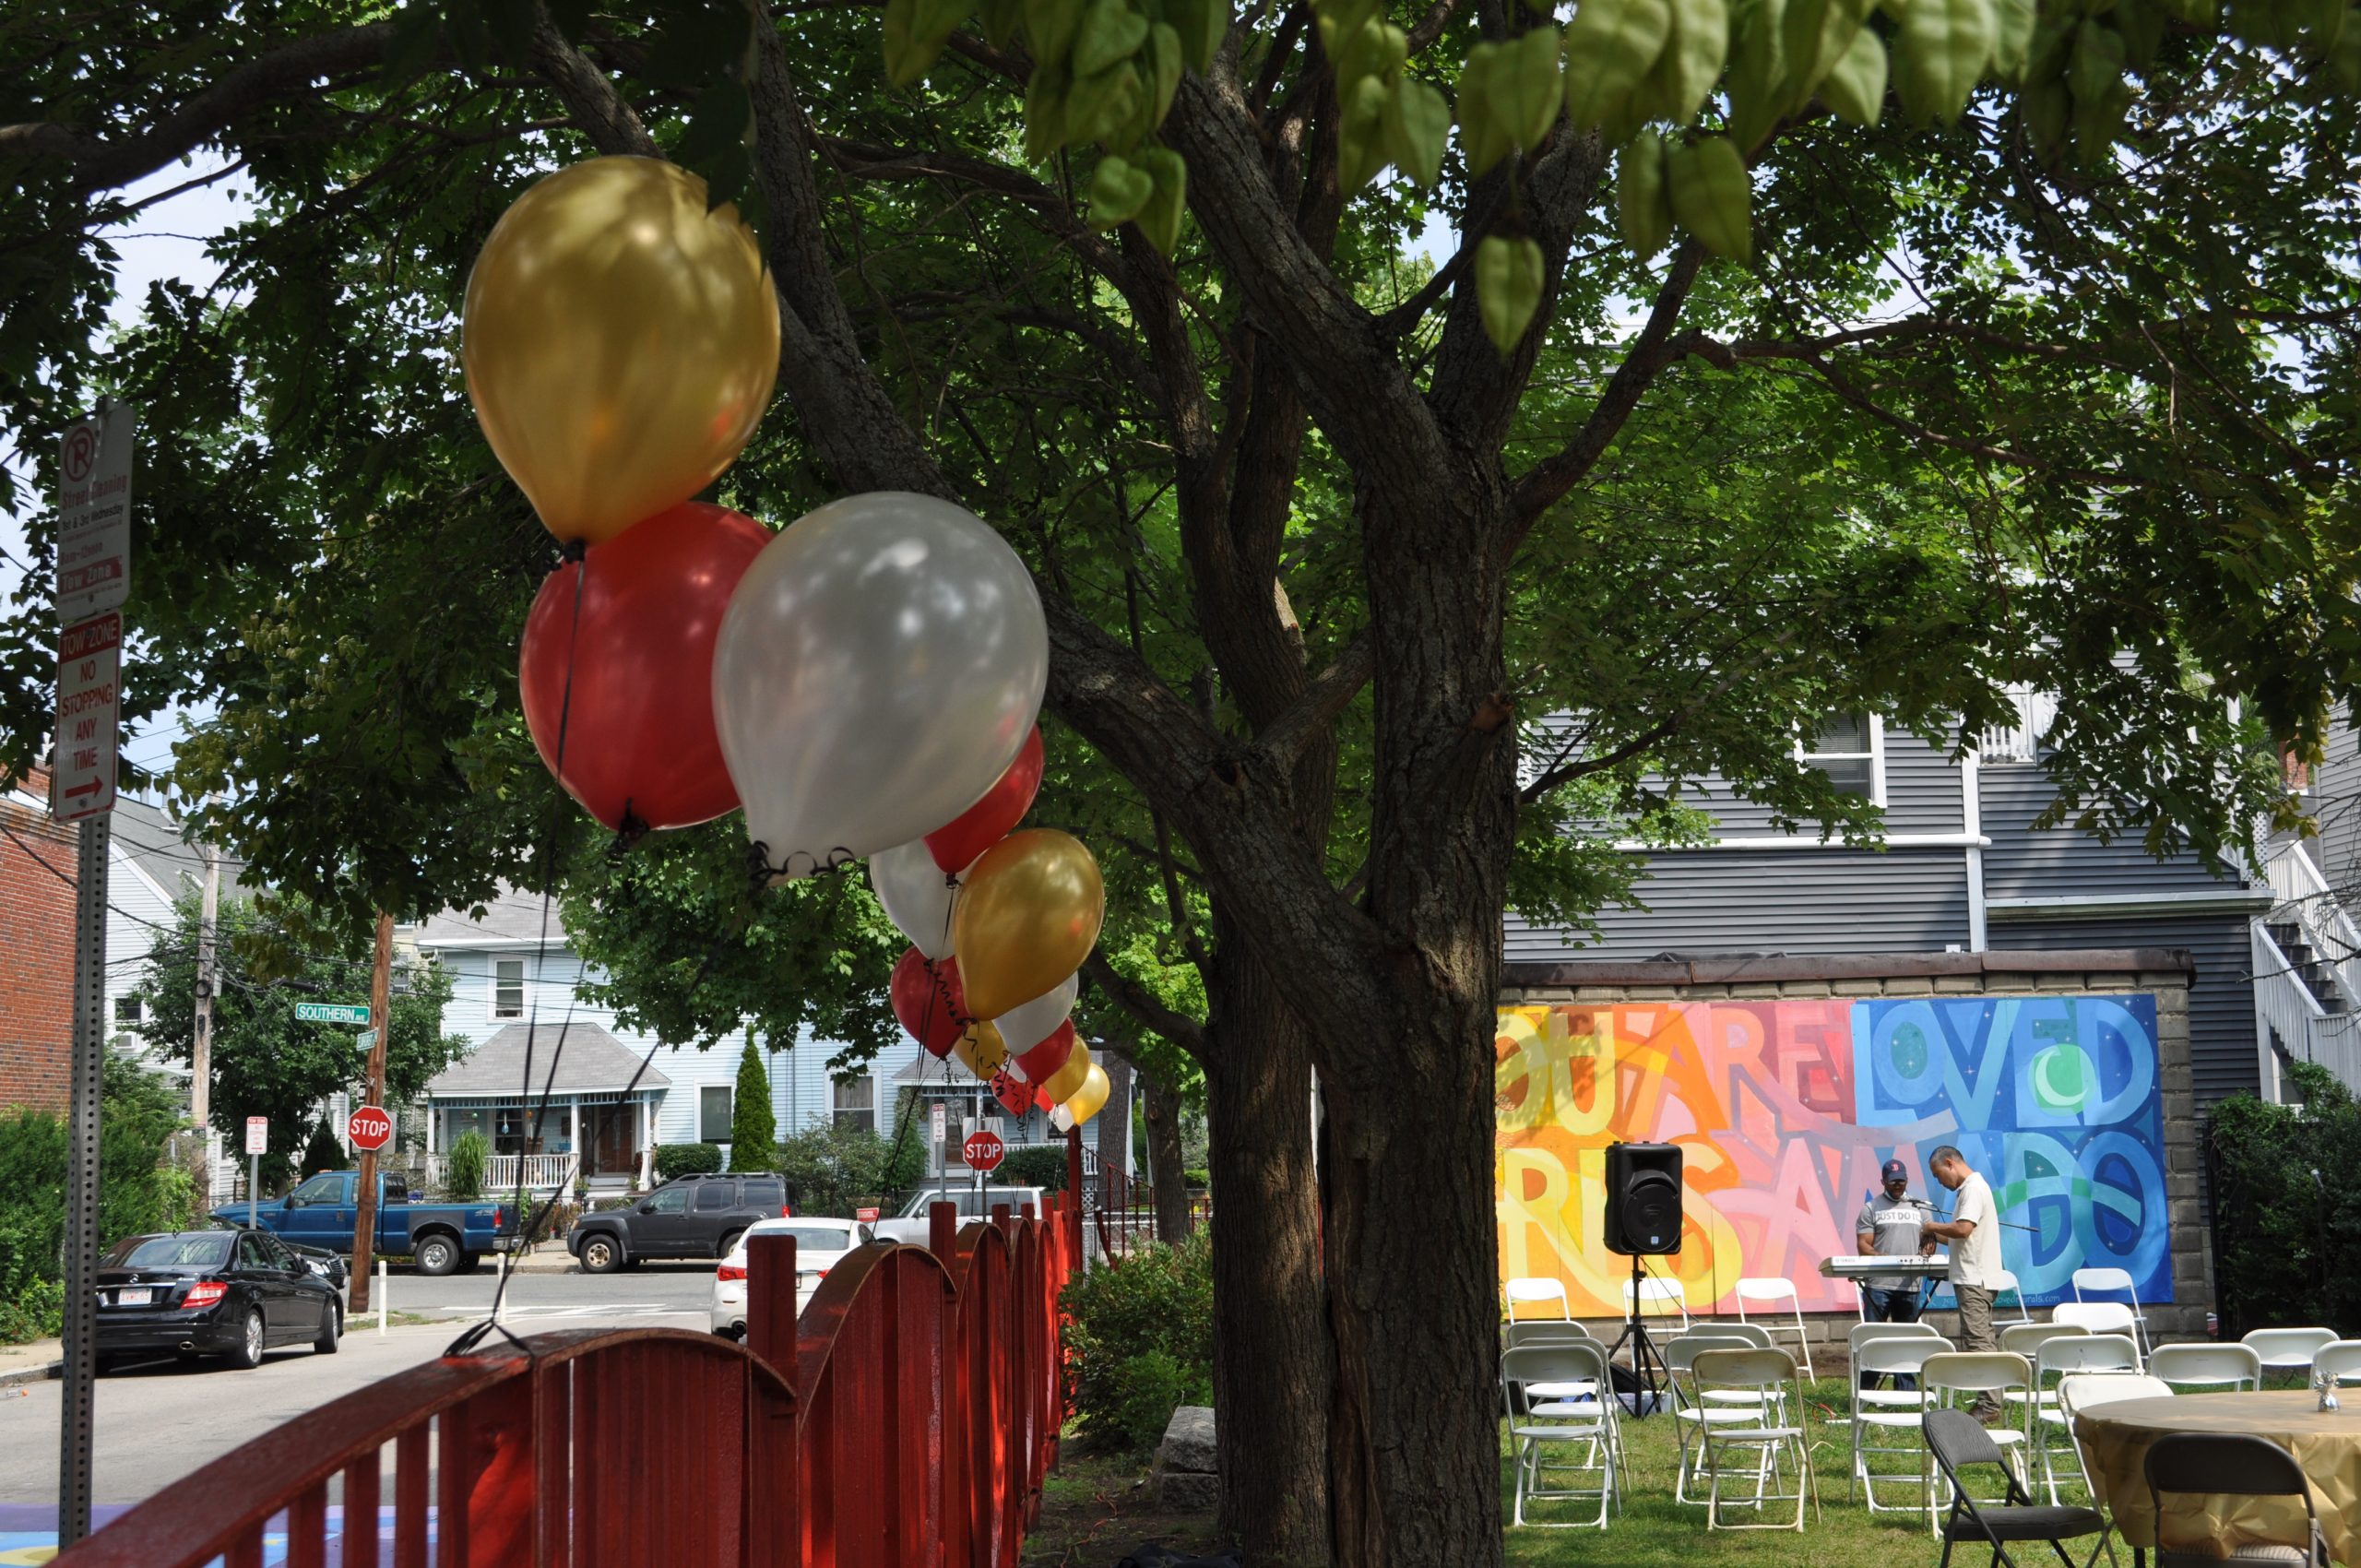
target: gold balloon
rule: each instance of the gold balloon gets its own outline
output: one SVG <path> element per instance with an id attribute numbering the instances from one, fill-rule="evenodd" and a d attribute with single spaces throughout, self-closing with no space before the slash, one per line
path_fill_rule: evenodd
<path id="1" fill-rule="evenodd" d="M 994 1023 L 981 1020 L 961 1034 L 953 1046 L 954 1054 L 974 1077 L 987 1082 L 1006 1064 L 1010 1052 Z"/>
<path id="2" fill-rule="evenodd" d="M 1080 1090 L 1092 1072 L 1105 1073 L 1093 1063 L 1087 1047 L 1077 1041 L 1064 1066 L 1038 1086 L 1038 1097 L 1054 1106 L 1065 1102 Z"/>
<path id="3" fill-rule="evenodd" d="M 492 449 L 558 539 L 600 541 L 695 494 L 729 467 L 753 432 L 774 388 L 779 351 L 777 301 L 753 238 L 730 204 L 707 211 L 706 184 L 694 174 L 657 159 L 609 156 L 567 167 L 532 184 L 500 218 L 477 259 L 465 290 L 462 351 L 468 390 Z"/>
<path id="4" fill-rule="evenodd" d="M 955 917 L 955 941 L 967 1007 L 976 1016 L 996 1018 L 1057 987 L 1079 968 L 1097 938 L 1104 913 L 1104 885 L 1094 858 L 1081 841 L 1055 829 L 1027 829 L 1010 835 L 986 852 L 965 874 Z"/>
<path id="5" fill-rule="evenodd" d="M 1094 1063 L 1088 1068 L 1084 1084 L 1063 1102 L 1062 1107 L 1075 1126 L 1086 1124 L 1107 1102 L 1110 1093 L 1110 1080 L 1103 1068 Z"/>

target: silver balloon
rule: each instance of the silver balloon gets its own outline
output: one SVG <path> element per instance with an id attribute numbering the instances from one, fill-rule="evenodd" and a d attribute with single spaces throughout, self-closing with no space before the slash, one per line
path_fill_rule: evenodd
<path id="1" fill-rule="evenodd" d="M 1021 1080 L 1023 1076 L 1014 1059 L 1047 1039 L 1070 1015 L 1078 998 L 1078 974 L 1073 975 L 1045 994 L 1023 1004 L 993 1020 L 1011 1053 L 1011 1068 Z"/>
<path id="2" fill-rule="evenodd" d="M 1051 1111 L 1050 1120 L 1057 1132 L 1062 1134 L 1072 1131 L 1075 1123 L 1073 1113 L 1065 1104 L 1060 1104 Z"/>
<path id="3" fill-rule="evenodd" d="M 869 882 L 889 918 L 927 959 L 938 961 L 954 952 L 952 912 L 957 890 L 956 879 L 947 878 L 934 861 L 922 837 L 871 856 L 868 864 Z"/>
<path id="4" fill-rule="evenodd" d="M 747 829 L 777 877 L 796 877 L 909 842 L 953 821 L 991 789 L 1021 750 L 1039 708 L 1048 673 L 1047 631 L 1038 596 L 1022 561 L 992 529 L 959 506 L 921 494 L 884 491 L 848 497 L 812 511 L 765 546 L 736 588 L 718 636 L 713 670 L 716 718 L 725 761 L 746 811 Z"/>

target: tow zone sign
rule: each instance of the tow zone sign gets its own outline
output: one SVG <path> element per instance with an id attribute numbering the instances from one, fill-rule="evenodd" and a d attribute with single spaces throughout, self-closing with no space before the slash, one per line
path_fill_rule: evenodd
<path id="1" fill-rule="evenodd" d="M 60 643 L 57 740 L 53 776 L 53 816 L 67 823 L 111 812 L 114 804 L 120 704 L 122 623 L 119 611 L 110 611 L 65 628 Z"/>

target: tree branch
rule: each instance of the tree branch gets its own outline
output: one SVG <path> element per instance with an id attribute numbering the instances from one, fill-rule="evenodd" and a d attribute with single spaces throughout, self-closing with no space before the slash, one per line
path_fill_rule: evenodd
<path id="1" fill-rule="evenodd" d="M 1289 768 L 1305 747 L 1323 734 L 1372 677 L 1375 670 L 1375 646 L 1366 631 L 1348 644 L 1327 668 L 1306 683 L 1292 703 L 1257 733 L 1254 746 L 1278 768 Z"/>
<path id="2" fill-rule="evenodd" d="M 1167 1005 L 1143 985 L 1113 968 L 1101 948 L 1094 946 L 1085 960 L 1084 971 L 1097 987 L 1142 1025 L 1202 1062 L 1205 1055 L 1209 1037 L 1204 1026 Z"/>

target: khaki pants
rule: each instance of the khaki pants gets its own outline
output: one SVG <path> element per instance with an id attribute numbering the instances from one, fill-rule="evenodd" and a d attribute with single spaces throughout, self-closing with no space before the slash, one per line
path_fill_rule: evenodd
<path id="1" fill-rule="evenodd" d="M 1963 1348 L 1969 1351 L 1998 1351 L 2000 1348 L 1992 1322 L 1993 1292 L 1987 1288 L 1954 1282 L 1952 1287 L 1960 1314 Z M 1992 1394 L 1980 1395 L 1971 1412 L 1980 1420 L 1987 1420 L 2000 1411 L 2000 1402 Z"/>

